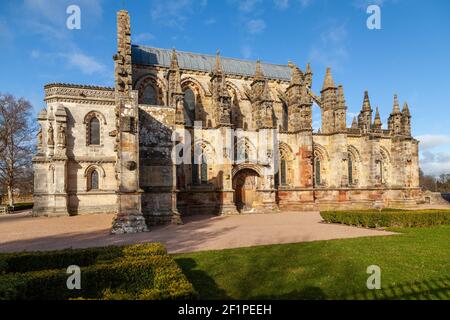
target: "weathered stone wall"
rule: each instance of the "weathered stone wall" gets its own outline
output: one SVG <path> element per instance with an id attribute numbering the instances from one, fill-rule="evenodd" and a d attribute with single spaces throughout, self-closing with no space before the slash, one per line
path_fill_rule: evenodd
<path id="1" fill-rule="evenodd" d="M 115 194 L 117 186 L 114 167 L 116 159 L 114 148 L 114 138 L 115 122 L 113 92 L 110 88 L 57 84 L 46 86 L 46 96 L 47 108 L 41 111 L 39 118 L 41 136 L 38 143 L 38 154 L 34 157 L 35 177 L 34 211 L 35 215 L 58 215 L 63 214 L 115 212 Z M 98 118 L 100 125 L 100 143 L 95 145 L 90 144 L 88 140 L 89 121 L 93 116 Z M 91 170 L 97 170 L 99 174 L 99 190 L 88 190 L 88 176 Z M 57 130 L 60 126 L 64 127 L 64 142 L 60 136 Z"/>

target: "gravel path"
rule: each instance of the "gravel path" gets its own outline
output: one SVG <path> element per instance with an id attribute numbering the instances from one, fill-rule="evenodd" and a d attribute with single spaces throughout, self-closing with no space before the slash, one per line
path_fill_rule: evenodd
<path id="1" fill-rule="evenodd" d="M 51 218 L 40 217 L 36 218 L 31 217 L 31 211 L 5 216 L 0 216 L 0 252 L 47 250 L 69 248 L 81 248 L 98 246 L 119 245 L 157 241 L 165 244 L 171 253 L 176 253 L 252 246 L 283 243 L 290 243 L 371 236 L 382 236 L 395 234 L 390 232 L 323 223 L 319 212 L 304 212 L 300 213 L 290 212 L 274 214 L 230 216 L 196 216 L 185 218 L 185 224 L 178 226 L 174 225 L 155 227 L 149 233 L 118 235 L 110 235 L 109 231 L 114 215 L 106 214 Z"/>

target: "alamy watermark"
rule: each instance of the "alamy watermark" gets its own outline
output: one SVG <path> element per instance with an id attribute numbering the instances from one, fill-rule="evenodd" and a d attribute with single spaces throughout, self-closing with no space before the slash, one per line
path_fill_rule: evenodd
<path id="1" fill-rule="evenodd" d="M 69 30 L 77 30 L 81 29 L 81 10 L 79 6 L 77 5 L 71 5 L 67 7 L 66 12 L 69 16 L 68 16 L 66 21 L 66 25 Z"/>
<path id="2" fill-rule="evenodd" d="M 367 14 L 371 14 L 370 15 L 367 20 L 366 24 L 368 29 L 371 30 L 380 30 L 381 28 L 381 10 L 380 6 L 376 5 L 369 5 L 367 9 Z"/>
<path id="3" fill-rule="evenodd" d="M 369 290 L 377 290 L 381 289 L 381 269 L 379 266 L 375 265 L 370 265 L 372 266 L 368 266 L 366 272 L 370 275 L 366 281 L 366 285 Z"/>
<path id="4" fill-rule="evenodd" d="M 68 289 L 71 290 L 80 290 L 81 288 L 81 270 L 79 266 L 75 265 L 72 265 L 67 268 L 66 273 L 70 275 L 67 280 L 66 283 Z"/>

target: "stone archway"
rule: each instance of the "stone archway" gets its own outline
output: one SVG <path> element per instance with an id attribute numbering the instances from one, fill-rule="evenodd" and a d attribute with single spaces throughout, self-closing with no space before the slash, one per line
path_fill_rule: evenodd
<path id="1" fill-rule="evenodd" d="M 236 207 L 239 212 L 252 212 L 254 208 L 254 204 L 256 199 L 256 193 L 259 174 L 255 171 L 248 168 L 244 168 L 236 173 L 233 178 L 234 200 Z"/>

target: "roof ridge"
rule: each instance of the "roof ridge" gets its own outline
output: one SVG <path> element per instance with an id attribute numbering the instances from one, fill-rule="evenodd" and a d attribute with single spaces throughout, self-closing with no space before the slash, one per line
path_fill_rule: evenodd
<path id="1" fill-rule="evenodd" d="M 62 83 L 54 82 L 52 83 L 48 83 L 44 85 L 44 88 L 48 88 L 57 86 L 62 87 L 69 87 L 83 89 L 102 90 L 107 90 L 109 91 L 114 90 L 114 87 L 105 86 L 93 85 L 78 84 L 70 83 Z"/>
<path id="2" fill-rule="evenodd" d="M 248 62 L 256 64 L 256 60 L 244 59 L 232 57 L 221 56 L 221 59 L 231 60 L 244 62 Z M 215 58 L 215 55 L 211 54 L 207 54 L 192 52 L 180 50 L 176 50 L 177 53 L 194 54 L 194 55 L 212 57 L 210 58 Z M 140 45 L 132 44 L 132 46 L 137 47 L 152 49 L 170 51 L 170 52 L 174 49 L 171 49 L 156 47 Z M 272 63 L 261 61 L 262 66 L 263 65 L 278 66 L 282 67 L 289 68 L 288 64 L 282 64 Z"/>

